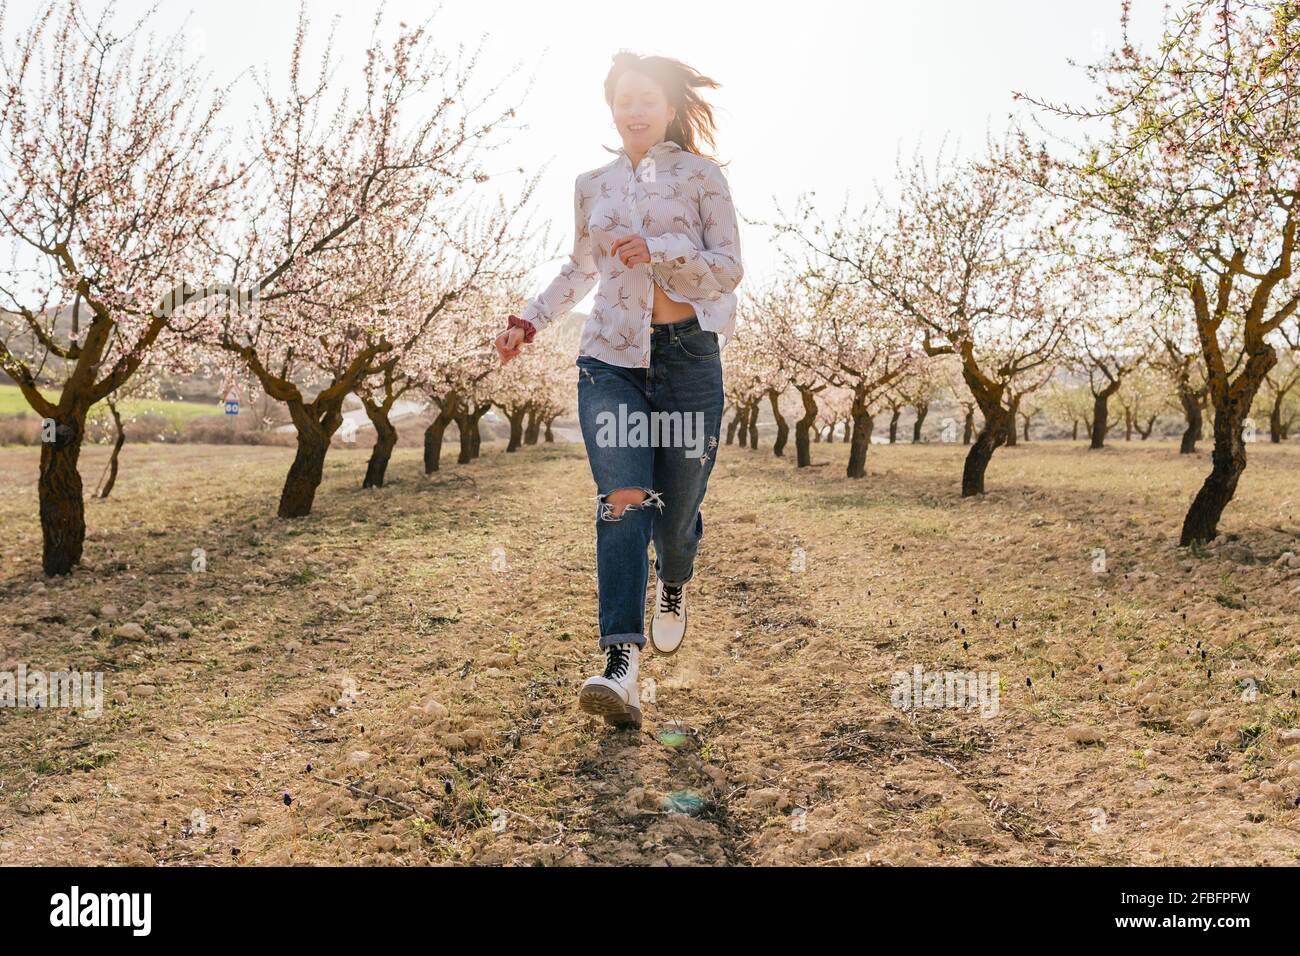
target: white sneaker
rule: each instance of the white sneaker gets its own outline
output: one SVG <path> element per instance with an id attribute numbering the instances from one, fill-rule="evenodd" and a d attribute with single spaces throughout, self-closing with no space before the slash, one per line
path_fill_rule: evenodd
<path id="1" fill-rule="evenodd" d="M 650 640 L 656 652 L 667 655 L 676 652 L 683 641 L 687 626 L 687 614 L 685 601 L 684 586 L 679 588 L 665 587 L 662 582 L 657 582 L 655 609 L 650 628 Z"/>
<path id="2" fill-rule="evenodd" d="M 605 648 L 606 666 L 603 675 L 590 677 L 582 686 L 579 696 L 579 706 L 582 711 L 604 717 L 607 722 L 616 726 L 640 728 L 642 721 L 638 689 L 639 646 L 626 642 Z"/>

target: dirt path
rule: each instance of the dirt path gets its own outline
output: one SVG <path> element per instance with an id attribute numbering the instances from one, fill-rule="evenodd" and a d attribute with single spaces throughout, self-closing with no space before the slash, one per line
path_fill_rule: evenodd
<path id="1" fill-rule="evenodd" d="M 1 513 L 8 529 L 1 580 L 0 668 L 105 670 L 109 707 L 89 721 L 58 710 L 0 710 L 0 857 L 11 863 L 137 862 L 560 863 L 1295 863 L 1300 763 L 1281 735 L 1295 725 L 1300 571 L 1276 559 L 1295 543 L 1298 449 L 1259 449 L 1230 517 L 1253 561 L 1171 548 L 1182 503 L 1198 483 L 1205 462 L 1179 460 L 1168 446 L 1123 448 L 1090 457 L 1078 446 L 1032 446 L 998 454 L 985 501 L 960 503 L 952 492 L 960 448 L 874 448 L 866 482 L 842 479 L 843 446 L 814 445 L 816 460 L 834 463 L 796 474 L 791 463 L 728 447 L 715 470 L 687 645 L 674 658 L 643 657 L 642 678 L 655 684 L 643 732 L 614 732 L 575 711 L 576 687 L 596 669 L 589 480 L 580 447 L 552 446 L 506 456 L 494 444 L 476 464 L 423 479 L 415 450 L 398 450 L 388 488 L 363 493 L 364 451 L 332 453 L 314 516 L 288 524 L 272 517 L 287 448 L 129 447 L 114 500 L 89 503 L 88 570 L 46 585 L 34 571 L 33 453 L 0 449 Z M 891 705 L 891 675 L 913 669 L 999 672 L 998 715 L 951 709 L 900 710 Z M 1068 727 L 1093 730 L 1097 743 L 1072 742 Z M 103 450 L 88 450 L 82 472 L 95 474 Z M 1096 548 L 1107 551 L 1107 572 L 1094 574 Z M 1241 678 L 1254 680 L 1256 699 L 1243 700 Z M 208 570 L 189 570 L 200 547 Z"/>

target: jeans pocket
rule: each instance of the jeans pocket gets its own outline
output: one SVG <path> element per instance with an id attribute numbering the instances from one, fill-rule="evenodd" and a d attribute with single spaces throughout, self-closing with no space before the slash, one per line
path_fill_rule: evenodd
<path id="1" fill-rule="evenodd" d="M 717 334 L 697 327 L 677 337 L 677 343 L 680 349 L 691 358 L 704 359 L 710 359 L 717 358 L 720 353 Z"/>

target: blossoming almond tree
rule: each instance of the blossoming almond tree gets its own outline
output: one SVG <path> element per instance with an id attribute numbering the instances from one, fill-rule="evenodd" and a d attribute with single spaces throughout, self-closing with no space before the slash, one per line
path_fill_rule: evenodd
<path id="1" fill-rule="evenodd" d="M 362 92 L 354 105 L 351 89 L 335 90 L 334 40 L 327 42 L 316 77 L 310 78 L 302 65 L 310 26 L 301 14 L 290 60 L 287 93 L 277 96 L 269 76 L 262 75 L 263 105 L 249 146 L 257 159 L 253 174 L 245 178 L 240 212 L 223 249 L 231 286 L 244 291 L 230 309 L 210 309 L 198 329 L 201 339 L 242 359 L 270 397 L 287 404 L 298 437 L 297 454 L 286 479 L 278 510 L 281 518 L 310 514 L 330 440 L 342 421 L 342 402 L 412 332 L 412 323 L 429 322 L 452 294 L 447 288 L 429 295 L 415 281 L 413 249 L 431 234 L 448 232 L 445 204 L 485 178 L 477 163 L 480 149 L 513 110 L 476 118 L 481 103 L 469 103 L 465 92 L 475 61 L 463 67 L 434 48 L 428 27 L 402 24 L 390 38 L 377 17 L 362 73 Z M 310 377 L 293 381 L 292 370 L 302 370 Z"/>
<path id="2" fill-rule="evenodd" d="M 846 477 L 864 478 L 877 404 L 916 370 L 922 354 L 910 343 L 918 334 L 891 305 L 870 286 L 853 285 L 851 269 L 819 272 L 810 271 L 804 283 L 811 297 L 813 309 L 824 331 L 807 341 L 808 351 L 795 354 L 811 356 L 810 366 L 830 388 L 846 390 L 851 396 L 849 414 L 852 429 Z"/>
<path id="3" fill-rule="evenodd" d="M 927 356 L 959 356 L 964 380 L 984 416 L 983 426 L 965 459 L 961 485 L 962 497 L 983 494 L 987 464 L 1006 439 L 1013 413 L 1010 406 L 1012 380 L 1051 363 L 1070 316 L 1070 302 L 1061 285 L 1062 259 L 1049 237 L 1055 213 L 1029 186 L 1004 172 L 1005 150 L 990 144 L 990 155 L 982 161 L 938 161 L 931 173 L 919 159 L 900 173 L 899 200 L 856 211 L 845 206 L 829 223 L 804 197 L 794 215 L 777 228 L 800 239 L 834 271 L 848 270 L 858 282 L 870 288 L 882 306 L 912 322 Z"/>
<path id="4" fill-rule="evenodd" d="M 1042 185 L 1069 200 L 1079 213 L 1111 228 L 1133 258 L 1186 297 L 1194 318 L 1214 413 L 1213 468 L 1184 516 L 1180 545 L 1211 541 L 1247 463 L 1242 428 L 1264 379 L 1276 363 L 1281 330 L 1295 323 L 1300 290 L 1294 275 L 1300 165 L 1300 4 L 1253 0 L 1191 0 L 1169 17 L 1161 43 L 1149 52 L 1127 42 L 1089 69 L 1098 91 L 1096 105 L 1082 110 L 1031 99 L 1049 113 L 1103 126 L 1103 132 L 1086 135 L 1072 154 L 1053 157 L 1024 139 L 1025 159 L 1037 156 Z"/>
<path id="5" fill-rule="evenodd" d="M 432 333 L 434 325 L 462 328 L 480 316 L 500 316 L 506 306 L 481 292 L 519 281 L 528 271 L 522 266 L 525 238 L 531 234 L 528 223 L 519 221 L 520 213 L 529 202 L 536 179 L 527 183 L 520 197 L 509 203 L 500 197 L 494 205 L 466 209 L 456 219 L 439 215 L 428 227 L 409 233 L 414 240 L 382 250 L 383 262 L 391 274 L 386 281 L 388 288 L 411 291 L 385 307 L 410 309 L 407 326 L 375 367 L 358 383 L 355 392 L 375 428 L 376 437 L 362 487 L 382 487 L 398 434 L 389 416 L 398 399 L 421 386 L 443 340 Z"/>
<path id="6" fill-rule="evenodd" d="M 66 575 L 81 561 L 85 532 L 83 489 L 77 466 L 89 408 L 126 387 L 177 311 L 215 291 L 203 284 L 212 273 L 212 238 L 239 170 L 230 170 L 222 159 L 221 96 L 206 90 L 192 63 L 183 62 L 184 43 L 178 36 L 155 42 L 143 38 L 142 23 L 118 33 L 110 9 L 93 20 L 76 0 L 44 6 L 27 29 L 10 38 L 4 3 L 0 9 L 0 242 L 6 250 L 0 270 L 0 307 L 10 314 L 0 335 L 0 363 L 34 411 L 49 423 L 52 440 L 42 443 L 38 490 L 45 574 Z"/>

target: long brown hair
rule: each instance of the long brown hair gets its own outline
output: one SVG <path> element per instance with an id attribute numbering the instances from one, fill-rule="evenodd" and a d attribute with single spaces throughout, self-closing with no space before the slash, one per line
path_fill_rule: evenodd
<path id="1" fill-rule="evenodd" d="M 716 127 L 712 107 L 697 93 L 697 89 L 718 89 L 721 84 L 677 59 L 658 56 L 641 56 L 625 49 L 615 55 L 604 83 L 605 97 L 608 105 L 612 106 L 618 81 L 625 72 L 634 70 L 647 76 L 661 87 L 669 104 L 675 108 L 675 117 L 668 126 L 665 138 L 674 142 L 684 150 L 716 161 L 714 157 L 702 150 L 702 143 L 715 150 L 714 134 Z"/>

